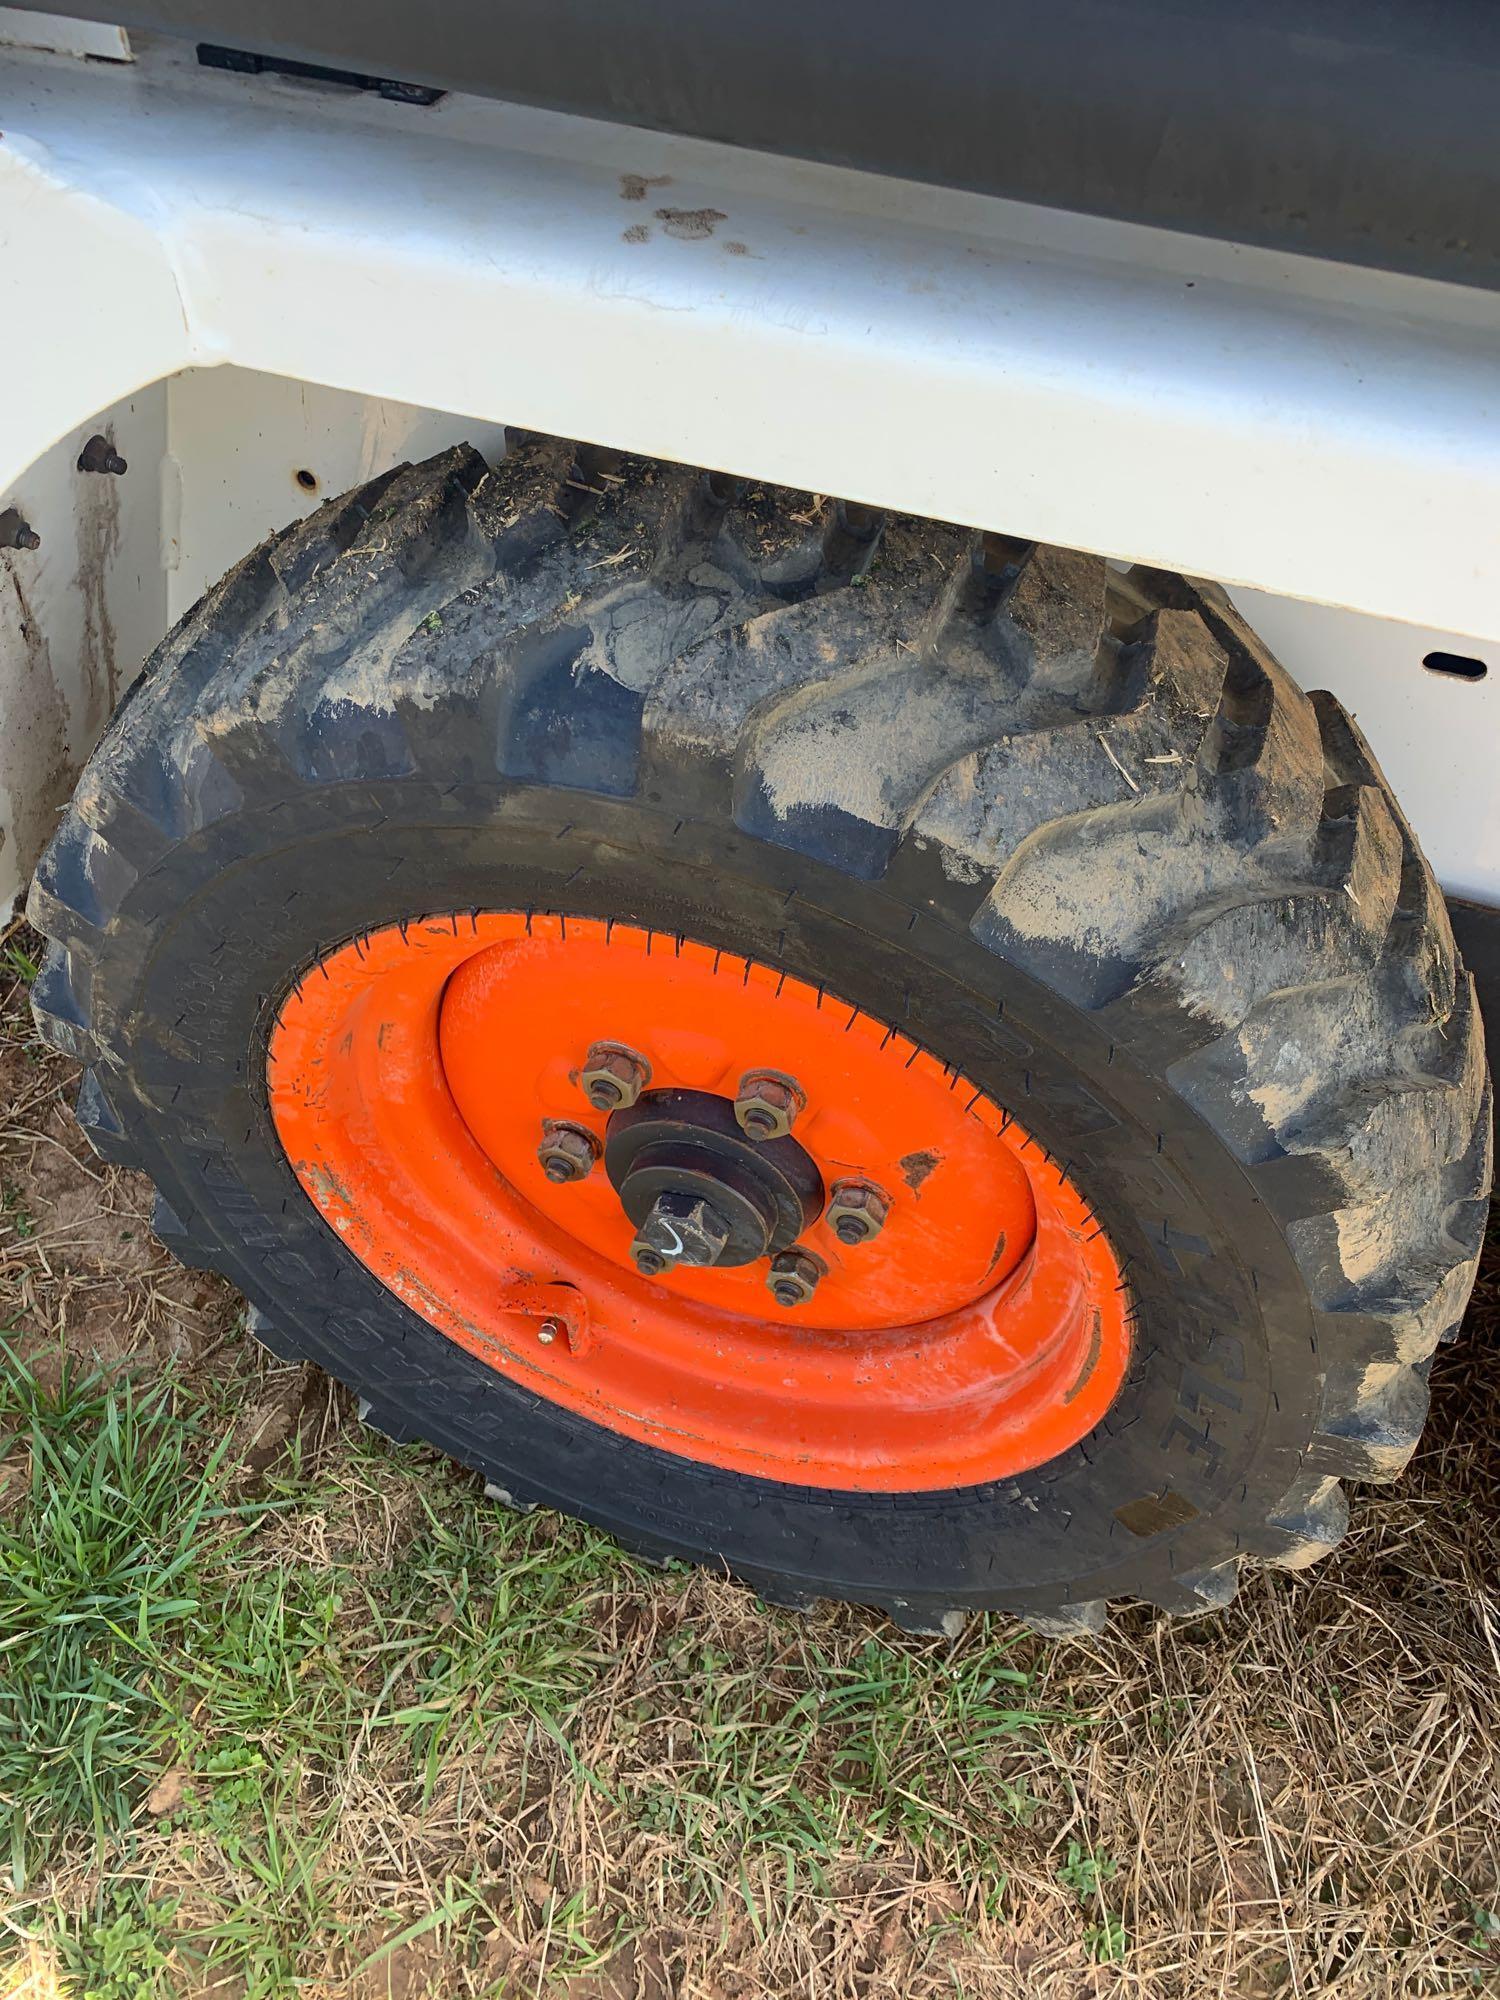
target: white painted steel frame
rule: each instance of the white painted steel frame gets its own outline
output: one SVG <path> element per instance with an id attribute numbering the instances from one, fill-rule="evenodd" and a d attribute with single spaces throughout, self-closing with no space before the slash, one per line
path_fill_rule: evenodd
<path id="1" fill-rule="evenodd" d="M 182 476 L 211 491 L 216 461 L 246 463 L 267 440 L 266 375 L 352 392 L 360 438 L 383 401 L 456 412 L 455 432 L 508 421 L 1217 577 L 1232 584 L 1301 680 L 1333 687 L 1362 717 L 1448 887 L 1500 902 L 1500 408 L 1500 301 L 1485 294 L 1028 208 L 465 98 L 422 109 L 198 69 L 183 51 L 139 38 L 129 67 L 0 50 L 0 308 L 6 333 L 0 405 L 0 508 L 53 486 L 81 424 L 149 383 L 226 363 L 212 417 L 167 456 L 166 514 Z M 1478 686 L 1436 682 L 1417 662 L 1441 634 L 1453 650 L 1488 652 L 1498 671 Z M 269 491 L 281 491 L 299 419 L 271 396 Z M 197 539 L 217 547 L 250 512 L 226 482 Z"/>
<path id="2" fill-rule="evenodd" d="M 95 65 L 12 51 L 0 57 L 0 284 L 9 390 L 0 404 L 0 489 L 85 413 L 187 365 L 218 361 L 548 429 L 1138 559 L 1421 624 L 1490 633 L 1500 626 L 1500 297 L 1080 218 L 466 98 L 422 110 L 269 78 L 224 77 L 143 41 L 133 65 Z M 630 202 L 628 175 L 661 180 Z"/>
<path id="3" fill-rule="evenodd" d="M 121 62 L 131 60 L 130 38 L 122 27 L 16 8 L 0 7 L 0 47 L 26 48 L 79 57 Z"/>

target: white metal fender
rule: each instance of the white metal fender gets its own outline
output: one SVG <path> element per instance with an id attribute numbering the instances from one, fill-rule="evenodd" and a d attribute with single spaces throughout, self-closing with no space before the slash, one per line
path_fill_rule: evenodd
<path id="1" fill-rule="evenodd" d="M 0 552 L 0 904 L 17 888 L 102 719 L 99 692 L 129 673 L 181 608 L 267 530 L 380 465 L 466 435 L 492 450 L 506 421 L 1222 579 L 1303 684 L 1331 686 L 1363 723 L 1447 888 L 1500 904 L 1500 344 L 1500 298 L 456 97 L 428 110 L 207 70 L 148 38 L 127 67 L 0 49 L 0 506 L 17 505 L 43 536 L 38 552 Z M 93 428 L 111 429 L 133 469 L 118 494 L 76 473 L 78 448 Z M 1489 659 L 1488 681 L 1444 683 L 1421 668 L 1434 645 Z"/>
<path id="2" fill-rule="evenodd" d="M 1244 249 L 456 96 L 426 109 L 195 68 L 190 52 L 143 42 L 130 65 L 87 64 L 17 51 L 0 54 L 0 290 L 7 385 L 0 407 L 0 493 L 81 417 L 189 364 L 221 361 L 491 420 L 503 419 L 872 502 L 1060 542 L 1430 626 L 1484 633 L 1500 628 L 1500 299 L 1479 292 Z"/>

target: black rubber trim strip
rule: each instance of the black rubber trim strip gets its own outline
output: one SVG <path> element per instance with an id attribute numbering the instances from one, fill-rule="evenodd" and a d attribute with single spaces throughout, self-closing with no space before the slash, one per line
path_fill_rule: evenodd
<path id="1" fill-rule="evenodd" d="M 198 60 L 203 66 L 240 74 L 272 73 L 375 93 L 388 100 L 428 106 L 440 100 L 445 93 L 433 87 L 285 58 L 200 42 L 197 49 Z"/>
<path id="2" fill-rule="evenodd" d="M 824 0 L 568 0 L 362 0 L 95 0 L 42 8 L 445 89 L 455 89 L 1134 221 L 1500 290 L 1500 10 L 1487 0 L 1167 0 L 931 0 L 866 0 L 853 11 Z"/>

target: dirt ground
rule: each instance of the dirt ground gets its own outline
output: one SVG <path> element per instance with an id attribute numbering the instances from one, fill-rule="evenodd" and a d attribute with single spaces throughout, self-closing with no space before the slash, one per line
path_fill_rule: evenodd
<path id="1" fill-rule="evenodd" d="M 913 1640 L 858 1610 L 779 1614 L 714 1576 L 651 1572 L 575 1525 L 494 1510 L 464 1473 L 365 1433 L 341 1390 L 267 1358 L 244 1336 L 242 1303 L 218 1280 L 176 1269 L 151 1238 L 145 1185 L 92 1159 L 70 1120 L 73 1074 L 34 1041 L 24 1003 L 30 940 L 16 933 L 0 983 L 0 1313 L 16 1382 L 0 1420 L 0 1700 L 0 1799 L 12 1817 L 0 1994 L 104 1999 L 567 1994 L 570 2000 L 1062 1996 L 1500 1995 L 1500 1456 L 1500 1238 L 1493 1243 L 1463 1341 L 1438 1355 L 1428 1442 L 1402 1484 L 1358 1492 L 1348 1543 L 1310 1574 L 1254 1576 L 1225 1616 L 1183 1623 L 1124 1610 L 1101 1643 L 1048 1646 L 993 1619 L 951 1643 Z M 101 1718 L 76 1755 L 76 1716 Z"/>

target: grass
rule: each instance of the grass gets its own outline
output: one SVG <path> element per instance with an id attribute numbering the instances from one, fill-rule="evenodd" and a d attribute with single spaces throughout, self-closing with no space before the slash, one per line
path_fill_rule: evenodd
<path id="1" fill-rule="evenodd" d="M 696 1579 L 650 1577 L 598 1536 L 551 1518 L 497 1513 L 463 1474 L 355 1431 L 321 1468 L 291 1461 L 258 1499 L 225 1503 L 227 1431 L 210 1447 L 208 1409 L 173 1384 L 142 1393 L 62 1363 L 54 1391 L 13 1363 L 0 1399 L 6 1458 L 29 1460 L 25 1486 L 0 1525 L 7 1671 L 0 1790 L 11 1812 L 10 1886 L 24 1893 L 69 1853 L 113 1858 L 59 1934 L 62 1959 L 112 1997 L 177 1956 L 231 1967 L 245 1997 L 293 1992 L 311 1940 L 340 1938 L 346 1958 L 368 1939 L 343 1919 L 349 1797 L 367 1785 L 400 1802 L 401 1839 L 431 1816 L 476 1835 L 492 1812 L 523 1821 L 561 1782 L 580 1810 L 608 1817 L 623 1838 L 670 1856 L 678 1912 L 706 1924 L 731 1900 L 760 1922 L 760 1890 L 824 1896 L 841 1863 L 920 1853 L 930 1866 L 998 1882 L 1005 1832 L 1035 1810 L 1025 1782 L 1006 1769 L 1045 1723 L 1005 1636 L 991 1633 L 935 1669 L 921 1650 L 751 1615 L 730 1644 L 721 1621 L 690 1616 Z M 617 1900 L 556 1880 L 540 1855 L 521 1897 L 544 1913 L 554 1974 L 617 1951 L 630 1926 Z M 473 1942 L 505 1917 L 482 1886 L 450 1876 L 414 1936 Z M 131 1879 L 130 1863 L 167 1850 L 220 1878 L 205 1907 Z M 401 1531 L 349 1563 L 327 1561 L 322 1542 L 332 1519 L 361 1545 L 360 1519 L 401 1506 Z M 638 1615 L 648 1596 L 657 1619 L 646 1646 Z M 626 1702 L 618 1675 L 623 1651 L 635 1654 Z"/>
<path id="2" fill-rule="evenodd" d="M 463 1474 L 355 1431 L 320 1469 L 291 1461 L 258 1499 L 225 1502 L 227 1430 L 210 1447 L 208 1407 L 170 1383 L 147 1394 L 61 1362 L 55 1390 L 14 1362 L 0 1396 L 6 1458 L 30 1464 L 0 1528 L 6 1660 L 0 1790 L 11 1812 L 11 1889 L 43 1884 L 65 1854 L 86 1858 L 90 1893 L 55 1930 L 62 1961 L 109 2000 L 181 1963 L 230 1967 L 245 1998 L 294 1992 L 312 1940 L 372 1959 L 367 1932 L 345 1921 L 349 1799 L 364 1787 L 401 1804 L 385 1843 L 436 1817 L 477 1838 L 496 1809 L 520 1831 L 539 1797 L 566 1788 L 578 1810 L 607 1817 L 623 1839 L 670 1857 L 679 1915 L 708 1924 L 731 1902 L 764 1928 L 762 1894 L 827 1896 L 842 1865 L 920 1853 L 928 1867 L 999 1883 L 1005 1833 L 1036 1809 L 1016 1764 L 1035 1752 L 1042 1726 L 1066 1722 L 1035 1707 L 1011 1640 L 996 1631 L 943 1661 L 881 1639 L 750 1614 L 730 1642 L 721 1620 L 690 1615 L 697 1579 L 649 1577 L 596 1535 L 552 1518 L 498 1513 Z M 631 1926 L 620 1899 L 557 1880 L 541 1854 L 520 1895 L 548 1926 L 547 1962 L 555 1976 L 617 1953 Z M 452 1875 L 398 1948 L 437 1938 L 467 1950 L 507 1918 L 496 1892 Z M 401 1531 L 349 1563 L 330 1563 L 322 1541 L 332 1520 L 361 1545 L 360 1520 L 401 1506 Z M 132 1868 L 172 1851 L 179 1890 L 154 1894 L 160 1867 Z M 657 1620 L 646 1645 L 638 1616 L 648 1597 Z M 218 1879 L 200 1908 L 203 1865 Z M 627 1702 L 618 1668 L 633 1653 Z"/>
<path id="3" fill-rule="evenodd" d="M 201 1608 L 195 1550 L 213 1506 L 213 1458 L 200 1474 L 190 1469 L 192 1422 L 173 1415 L 165 1392 L 143 1397 L 127 1383 L 111 1392 L 60 1356 L 59 1388 L 49 1393 L 15 1357 L 0 1374 L 0 1468 L 15 1491 L 0 1528 L 0 1795 L 7 1803 L 9 1871 L 14 1889 L 23 1889 L 62 1831 L 84 1822 L 100 1843 L 129 1825 L 129 1790 L 161 1698 L 156 1679 L 164 1649 Z"/>
<path id="4" fill-rule="evenodd" d="M 1500 1805 L 1495 1792 L 1500 1545 L 1492 1440 L 1500 1433 L 1500 1256 L 1486 1267 L 1467 1342 L 1439 1358 L 1430 1442 L 1407 1483 L 1360 1498 L 1350 1544 L 1306 1577 L 1255 1577 L 1224 1618 L 1184 1624 L 1126 1610 L 1100 1645 L 1045 1646 L 997 1618 L 948 1643 L 912 1639 L 858 1609 L 770 1612 L 721 1577 L 645 1567 L 575 1523 L 496 1510 L 470 1477 L 421 1448 L 394 1448 L 359 1427 L 342 1392 L 255 1349 L 228 1288 L 172 1266 L 148 1235 L 143 1184 L 91 1161 L 65 1111 L 71 1073 L 30 1038 L 19 968 L 0 1015 L 0 1323 L 10 1344 L 0 1376 L 0 1941 L 0 2000 L 416 2000 L 429 1995 L 615 2000 L 1143 1995 L 1355 2000 L 1500 1991 Z"/>

